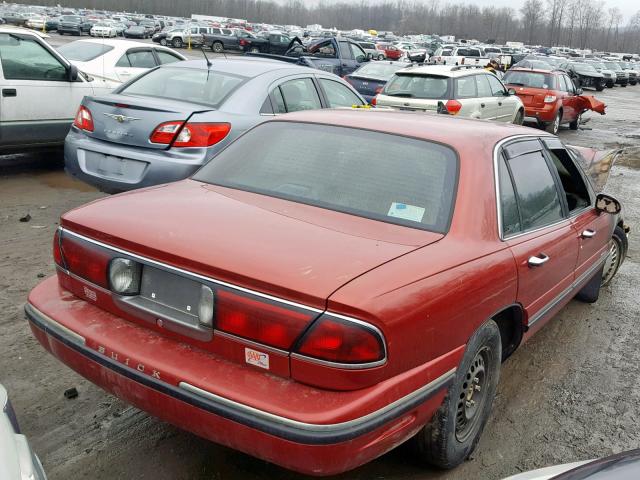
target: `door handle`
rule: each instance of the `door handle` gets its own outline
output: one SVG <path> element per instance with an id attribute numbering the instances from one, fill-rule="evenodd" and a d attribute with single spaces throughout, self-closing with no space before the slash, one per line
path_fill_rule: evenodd
<path id="1" fill-rule="evenodd" d="M 586 229 L 588 230 L 584 230 L 581 234 L 581 238 L 586 239 L 592 238 L 596 235 L 596 231 L 591 229 Z"/>
<path id="2" fill-rule="evenodd" d="M 485 108 L 485 103 L 481 103 L 481 108 Z"/>
<path id="3" fill-rule="evenodd" d="M 498 105 L 501 106 L 502 106 L 502 102 L 498 102 Z"/>
<path id="4" fill-rule="evenodd" d="M 533 256 L 528 259 L 528 263 L 529 267 L 537 267 L 541 266 L 545 263 L 551 258 L 543 253 L 542 253 L 537 256 Z"/>
<path id="5" fill-rule="evenodd" d="M 17 90 L 13 88 L 6 88 L 2 89 L 2 96 L 5 97 L 16 97 L 17 95 Z"/>

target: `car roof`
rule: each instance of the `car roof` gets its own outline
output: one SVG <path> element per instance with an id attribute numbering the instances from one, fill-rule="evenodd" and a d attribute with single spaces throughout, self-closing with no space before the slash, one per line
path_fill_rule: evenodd
<path id="1" fill-rule="evenodd" d="M 409 65 L 406 69 L 400 70 L 395 73 L 412 73 L 420 75 L 435 75 L 451 77 L 458 77 L 470 75 L 481 72 L 487 72 L 482 68 L 462 68 L 451 65 L 435 65 L 413 66 Z"/>
<path id="2" fill-rule="evenodd" d="M 210 68 L 211 70 L 239 75 L 247 77 L 251 77 L 278 70 L 289 70 L 293 73 L 311 73 L 313 74 L 322 73 L 322 71 L 316 71 L 305 66 L 300 66 L 287 62 L 256 57 L 254 58 L 242 57 L 220 58 L 221 57 L 210 58 L 211 67 L 207 67 L 205 60 L 189 60 L 167 64 L 159 68 L 186 68 L 206 70 Z"/>
<path id="3" fill-rule="evenodd" d="M 514 71 L 518 71 L 535 73 L 548 74 L 561 74 L 565 73 L 565 72 L 554 69 L 553 70 L 549 69 L 525 68 L 527 67 L 514 67 L 510 69 L 504 74 Z"/>
<path id="4" fill-rule="evenodd" d="M 314 123 L 370 130 L 432 141 L 448 145 L 459 151 L 466 150 L 471 143 L 491 149 L 494 145 L 503 139 L 519 135 L 529 135 L 550 136 L 545 132 L 508 123 L 484 121 L 467 118 L 461 118 L 433 113 L 411 112 L 405 112 L 388 109 L 334 109 L 314 110 L 295 112 L 279 117 L 272 121 L 284 121 Z"/>

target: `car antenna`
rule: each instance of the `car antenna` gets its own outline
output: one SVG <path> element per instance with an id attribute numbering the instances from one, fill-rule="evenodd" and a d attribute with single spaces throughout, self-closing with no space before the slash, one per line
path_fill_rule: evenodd
<path id="1" fill-rule="evenodd" d="M 211 69 L 212 63 L 208 58 L 205 52 L 204 45 L 201 48 L 201 50 L 206 61 L 207 67 Z"/>

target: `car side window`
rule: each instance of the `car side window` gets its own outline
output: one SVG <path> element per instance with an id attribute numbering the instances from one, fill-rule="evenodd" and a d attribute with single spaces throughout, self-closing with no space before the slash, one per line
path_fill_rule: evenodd
<path id="1" fill-rule="evenodd" d="M 343 59 L 353 59 L 356 57 L 352 55 L 352 51 L 350 47 L 350 43 L 345 41 L 340 41 L 339 44 L 340 52 Z"/>
<path id="2" fill-rule="evenodd" d="M 530 152 L 508 159 L 507 164 L 512 177 L 522 223 L 523 231 L 546 226 L 555 223 L 563 218 L 562 206 L 556 183 L 542 152 L 542 150 Z"/>
<path id="3" fill-rule="evenodd" d="M 505 89 L 503 84 L 496 77 L 491 75 L 487 75 L 491 89 L 492 93 L 492 96 L 504 96 L 505 94 Z"/>
<path id="4" fill-rule="evenodd" d="M 573 212 L 581 210 L 591 205 L 591 200 L 589 191 L 581 174 L 578 167 L 568 153 L 564 148 L 549 148 L 547 151 L 550 157 L 560 179 L 566 199 L 569 212 Z"/>
<path id="5" fill-rule="evenodd" d="M 482 74 L 475 76 L 478 97 L 491 97 L 492 93 L 488 79 L 488 75 Z"/>
<path id="6" fill-rule="evenodd" d="M 126 53 L 124 54 L 123 54 L 115 65 L 117 67 L 127 67 L 125 68 L 131 67 L 131 66 L 127 53 Z"/>
<path id="7" fill-rule="evenodd" d="M 457 93 L 456 98 L 473 98 L 477 96 L 476 82 L 474 76 L 465 76 L 457 79 L 456 82 Z"/>
<path id="8" fill-rule="evenodd" d="M 311 78 L 302 78 L 293 80 L 283 83 L 280 87 L 286 108 L 286 112 L 291 112 L 305 110 L 312 110 L 322 108 L 317 90 Z"/>
<path id="9" fill-rule="evenodd" d="M 511 235 L 518 233 L 522 230 L 519 211 L 514 188 L 504 157 L 501 156 L 498 167 L 499 182 L 501 219 L 502 223 L 502 232 L 505 237 Z"/>
<path id="10" fill-rule="evenodd" d="M 177 56 L 173 53 L 162 50 L 156 50 L 156 53 L 158 57 L 158 59 L 161 65 L 181 61 L 182 59 Z"/>
<path id="11" fill-rule="evenodd" d="M 362 49 L 361 47 L 352 43 L 348 43 L 351 50 L 354 59 L 359 63 L 361 63 L 365 61 L 367 57 L 366 53 Z"/>
<path id="12" fill-rule="evenodd" d="M 151 50 L 138 50 L 136 51 L 131 51 L 127 52 L 130 64 L 132 68 L 152 68 L 156 66 L 155 59 Z"/>
<path id="13" fill-rule="evenodd" d="M 34 39 L 24 38 L 2 33 L 0 37 L 0 58 L 5 79 L 12 80 L 62 81 L 68 81 L 67 71 L 64 65 L 44 47 Z"/>
<path id="14" fill-rule="evenodd" d="M 320 77 L 319 81 L 323 89 L 330 108 L 345 107 L 350 107 L 354 105 L 363 105 L 363 102 L 346 86 L 338 82 Z"/>
<path id="15" fill-rule="evenodd" d="M 276 87 L 271 94 L 275 104 L 274 105 L 275 110 L 274 113 L 279 114 L 287 113 L 286 105 L 285 105 L 283 96 L 280 87 Z"/>

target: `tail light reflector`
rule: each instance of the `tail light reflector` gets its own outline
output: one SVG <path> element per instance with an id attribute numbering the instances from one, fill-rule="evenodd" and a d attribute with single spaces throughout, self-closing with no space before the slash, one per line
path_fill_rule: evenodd
<path id="1" fill-rule="evenodd" d="M 95 131 L 94 130 L 94 125 L 92 115 L 90 111 L 85 106 L 81 105 L 78 110 L 76 116 L 74 120 L 73 125 L 80 129 L 91 132 Z"/>
<path id="2" fill-rule="evenodd" d="M 373 97 L 370 103 L 372 106 L 376 106 L 377 104 L 377 96 L 376 96 L 374 97 Z"/>
<path id="3" fill-rule="evenodd" d="M 293 307 L 289 308 L 224 290 L 217 290 L 216 295 L 216 329 L 229 333 L 260 343 L 288 351 L 294 342 L 302 333 L 314 317 L 315 313 L 297 310 Z"/>
<path id="4" fill-rule="evenodd" d="M 183 127 L 183 122 L 177 121 L 161 123 L 151 134 L 150 139 L 152 143 L 164 144 L 169 145 L 173 143 L 173 147 L 208 147 L 216 144 L 225 138 L 231 129 L 230 123 L 186 123 Z"/>
<path id="5" fill-rule="evenodd" d="M 69 235 L 62 234 L 60 244 L 60 254 L 65 267 L 68 271 L 99 286 L 105 288 L 109 288 L 108 279 L 108 272 L 109 266 L 112 256 L 108 251 L 91 243 Z M 54 250 L 54 259 L 56 255 Z"/>
<path id="6" fill-rule="evenodd" d="M 447 112 L 452 115 L 455 115 L 459 113 L 462 107 L 462 104 L 456 100 L 448 100 L 445 105 Z"/>
<path id="7" fill-rule="evenodd" d="M 546 95 L 544 98 L 544 103 L 552 103 L 556 101 L 556 96 L 552 95 Z"/>
<path id="8" fill-rule="evenodd" d="M 318 359 L 336 363 L 353 364 L 371 363 L 385 360 L 385 352 L 384 341 L 378 331 L 366 325 L 324 315 L 318 319 L 302 339 L 296 352 L 300 354 Z"/>
<path id="9" fill-rule="evenodd" d="M 64 265 L 62 257 L 60 238 L 60 231 L 56 229 L 53 240 L 53 255 L 55 264 L 64 268 Z"/>

